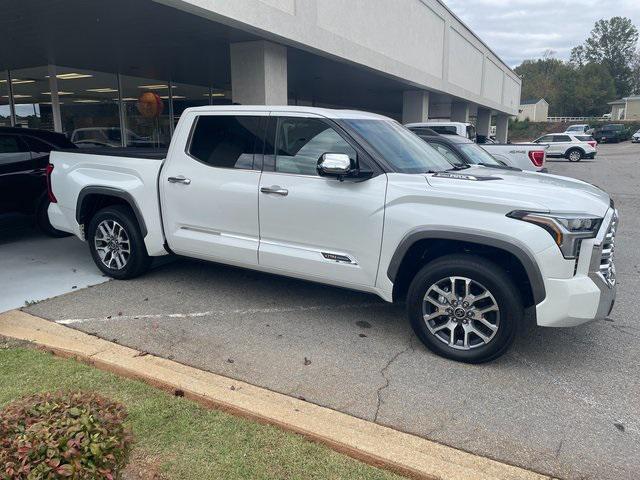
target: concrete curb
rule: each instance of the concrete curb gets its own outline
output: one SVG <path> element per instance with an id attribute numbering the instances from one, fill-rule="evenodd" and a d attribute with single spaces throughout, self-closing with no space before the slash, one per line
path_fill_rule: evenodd
<path id="1" fill-rule="evenodd" d="M 297 433 L 361 461 L 416 479 L 445 480 L 541 480 L 549 477 L 449 447 L 281 394 L 228 378 L 140 352 L 31 315 L 21 311 L 10 311 L 0 315 L 0 335 L 32 342 L 60 356 L 69 357 L 124 376 L 140 380 L 167 391 L 180 394 L 201 404 Z"/>

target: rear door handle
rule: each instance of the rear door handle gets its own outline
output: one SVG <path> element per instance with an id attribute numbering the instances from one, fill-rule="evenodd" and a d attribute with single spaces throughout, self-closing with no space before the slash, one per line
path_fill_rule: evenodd
<path id="1" fill-rule="evenodd" d="M 273 194 L 283 196 L 287 196 L 289 192 L 288 191 L 288 190 L 276 185 L 277 186 L 267 187 L 261 187 L 260 192 L 266 194 Z"/>
<path id="2" fill-rule="evenodd" d="M 183 176 L 179 176 L 177 177 L 168 177 L 168 182 L 171 183 L 179 183 L 187 185 L 191 184 L 191 180 Z"/>

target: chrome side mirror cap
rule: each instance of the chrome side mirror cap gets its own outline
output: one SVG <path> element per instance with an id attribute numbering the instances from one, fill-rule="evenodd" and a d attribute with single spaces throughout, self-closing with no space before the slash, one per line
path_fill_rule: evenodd
<path id="1" fill-rule="evenodd" d="M 325 153 L 319 159 L 317 168 L 318 172 L 321 176 L 335 176 L 339 177 L 347 175 L 352 171 L 352 163 L 350 158 L 347 154 L 331 153 Z"/>

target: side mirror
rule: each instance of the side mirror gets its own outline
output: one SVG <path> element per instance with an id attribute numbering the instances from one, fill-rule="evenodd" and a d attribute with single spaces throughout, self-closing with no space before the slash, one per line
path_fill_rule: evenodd
<path id="1" fill-rule="evenodd" d="M 352 171 L 352 163 L 350 158 L 347 154 L 331 153 L 325 153 L 319 159 L 317 167 L 318 173 L 322 176 L 332 176 L 341 177 L 350 174 Z"/>

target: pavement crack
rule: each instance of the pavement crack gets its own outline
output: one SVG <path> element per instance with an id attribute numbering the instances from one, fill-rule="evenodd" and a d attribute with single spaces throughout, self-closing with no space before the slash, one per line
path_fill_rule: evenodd
<path id="1" fill-rule="evenodd" d="M 414 346 L 411 340 L 409 346 L 403 350 L 398 352 L 393 356 L 390 359 L 380 371 L 380 373 L 385 380 L 385 384 L 380 387 L 377 391 L 377 403 L 375 412 L 373 422 L 377 422 L 381 407 L 383 403 L 382 396 L 382 392 L 388 388 L 390 384 L 390 379 L 387 375 L 387 372 L 393 363 L 397 361 L 399 357 L 406 353 L 410 351 L 414 351 Z"/>

